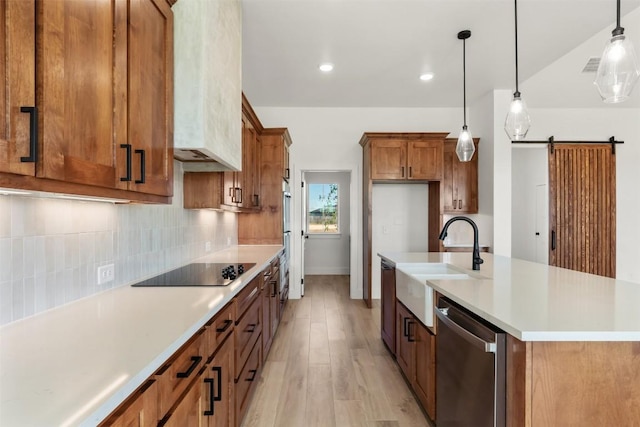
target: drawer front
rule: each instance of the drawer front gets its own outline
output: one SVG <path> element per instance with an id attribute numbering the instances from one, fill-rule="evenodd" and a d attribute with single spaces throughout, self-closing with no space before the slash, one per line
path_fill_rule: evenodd
<path id="1" fill-rule="evenodd" d="M 204 329 L 202 329 L 176 353 L 174 357 L 161 368 L 156 374 L 156 379 L 158 383 L 159 401 L 159 415 L 162 418 L 176 402 L 181 395 L 198 375 L 207 360 L 204 356 Z"/>
<path id="2" fill-rule="evenodd" d="M 242 421 L 249 403 L 251 395 L 258 381 L 261 367 L 261 345 L 258 344 L 253 347 L 246 364 L 236 381 L 235 390 L 236 418 L 239 426 Z"/>
<path id="3" fill-rule="evenodd" d="M 250 353 L 261 333 L 262 329 L 261 309 L 262 303 L 261 299 L 256 299 L 253 304 L 249 308 L 245 314 L 237 323 L 234 334 L 235 340 L 236 370 L 236 374 L 235 378 L 237 379 L 248 358 Z"/>
<path id="4" fill-rule="evenodd" d="M 205 358 L 211 358 L 225 338 L 231 334 L 233 330 L 235 322 L 235 305 L 231 301 L 206 325 L 205 338 Z"/>
<path id="5" fill-rule="evenodd" d="M 236 318 L 240 318 L 251 304 L 256 300 L 259 295 L 262 283 L 262 275 L 258 274 L 255 278 L 250 281 L 238 294 L 235 299 L 236 303 Z"/>

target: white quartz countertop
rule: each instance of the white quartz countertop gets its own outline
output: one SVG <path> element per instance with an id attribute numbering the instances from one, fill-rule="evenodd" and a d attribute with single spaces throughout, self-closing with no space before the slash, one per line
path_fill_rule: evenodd
<path id="1" fill-rule="evenodd" d="M 640 341 L 640 284 L 608 278 L 487 253 L 481 253 L 484 263 L 479 271 L 472 272 L 485 277 L 465 280 L 434 280 L 427 283 L 435 290 L 519 339 L 523 341 Z M 382 252 L 379 256 L 394 263 L 447 263 L 471 271 L 471 253 L 426 253 Z"/>
<path id="2" fill-rule="evenodd" d="M 253 262 L 257 264 L 227 287 L 140 287 L 122 286 L 5 326 L 0 329 L 0 427 L 96 425 L 101 421 L 152 374 L 201 327 L 226 304 L 279 253 L 283 246 L 237 246 L 205 256 L 195 262 Z"/>

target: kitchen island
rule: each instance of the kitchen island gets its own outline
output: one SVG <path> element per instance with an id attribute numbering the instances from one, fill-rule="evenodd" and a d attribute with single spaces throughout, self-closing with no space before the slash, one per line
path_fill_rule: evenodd
<path id="1" fill-rule="evenodd" d="M 231 300 L 278 255 L 283 246 L 267 246 L 239 246 L 216 252 L 195 261 L 229 263 L 249 262 L 257 264 L 226 287 L 179 287 L 141 288 L 121 286 L 0 328 L 0 426 L 95 426 L 117 407 Z"/>
<path id="2" fill-rule="evenodd" d="M 471 253 L 380 253 L 381 258 L 394 264 L 411 263 L 442 263 L 451 265 L 479 275 L 462 280 L 432 280 L 427 284 L 435 291 L 508 333 L 507 340 L 507 426 L 597 426 L 640 425 L 640 284 L 622 281 L 490 254 L 481 254 L 484 261 L 479 272 L 471 271 Z"/>

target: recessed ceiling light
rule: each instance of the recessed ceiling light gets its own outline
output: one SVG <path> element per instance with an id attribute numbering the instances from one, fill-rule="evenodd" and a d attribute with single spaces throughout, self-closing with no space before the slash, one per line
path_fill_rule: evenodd
<path id="1" fill-rule="evenodd" d="M 434 73 L 430 72 L 422 74 L 421 74 L 419 78 L 423 81 L 428 81 L 433 79 L 434 77 Z"/>
<path id="2" fill-rule="evenodd" d="M 323 63 L 319 65 L 319 69 L 324 72 L 329 72 L 333 70 L 334 66 L 333 64 L 329 63 Z"/>

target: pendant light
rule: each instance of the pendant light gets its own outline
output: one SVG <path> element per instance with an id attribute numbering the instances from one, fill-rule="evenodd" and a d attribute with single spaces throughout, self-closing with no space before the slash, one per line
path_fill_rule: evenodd
<path id="1" fill-rule="evenodd" d="M 463 30 L 458 33 L 457 38 L 463 41 L 463 111 L 464 123 L 461 131 L 459 135 L 456 147 L 456 152 L 458 159 L 462 162 L 470 162 L 475 152 L 475 148 L 472 136 L 468 129 L 466 121 L 466 41 L 471 35 L 471 30 Z"/>
<path id="2" fill-rule="evenodd" d="M 612 37 L 607 43 L 600 61 L 594 82 L 597 87 L 601 97 L 605 103 L 617 103 L 625 101 L 629 96 L 640 74 L 640 67 L 631 41 L 624 36 L 624 29 L 621 25 L 620 14 L 620 0 L 617 0 L 617 26 L 612 32 Z"/>
<path id="3" fill-rule="evenodd" d="M 521 140 L 525 138 L 531 124 L 530 117 L 525 102 L 521 98 L 518 85 L 518 60 L 517 15 L 517 0 L 514 0 L 515 30 L 515 77 L 516 87 L 513 99 L 510 104 L 509 111 L 506 117 L 504 129 L 511 140 Z"/>

